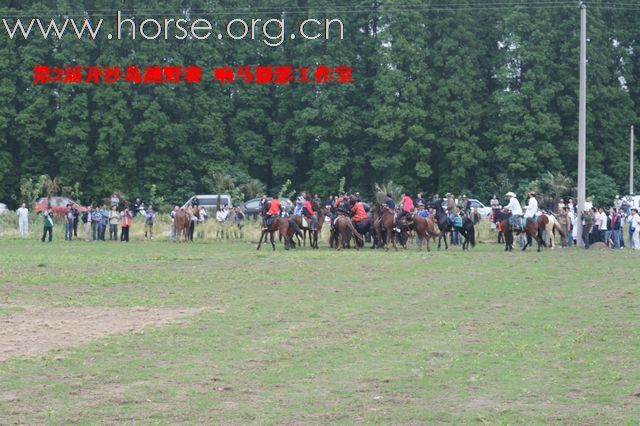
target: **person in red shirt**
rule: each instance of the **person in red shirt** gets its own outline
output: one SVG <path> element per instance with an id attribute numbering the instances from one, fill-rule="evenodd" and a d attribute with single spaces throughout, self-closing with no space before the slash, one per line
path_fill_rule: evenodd
<path id="1" fill-rule="evenodd" d="M 269 209 L 266 216 L 270 217 L 279 216 L 281 213 L 282 209 L 278 194 L 275 194 L 270 202 Z"/>
<path id="2" fill-rule="evenodd" d="M 401 213 L 397 215 L 396 226 L 396 230 L 399 231 L 400 227 L 400 222 L 403 217 L 407 217 L 407 221 L 410 221 L 412 219 L 412 215 L 414 208 L 413 200 L 412 200 L 410 192 L 405 192 L 402 202 L 402 209 Z"/>
<path id="3" fill-rule="evenodd" d="M 313 207 L 311 201 L 311 196 L 307 194 L 305 198 L 305 202 L 303 206 L 303 213 L 311 222 L 311 229 L 312 231 L 316 231 L 317 221 L 317 216 L 313 209 Z"/>
<path id="4" fill-rule="evenodd" d="M 367 213 L 362 202 L 355 202 L 351 210 L 352 214 L 352 220 L 354 223 L 358 223 L 366 221 L 368 221 L 369 218 Z"/>
<path id="5" fill-rule="evenodd" d="M 403 205 L 402 209 L 405 214 L 410 214 L 413 212 L 414 208 L 413 200 L 412 199 L 409 192 L 406 192 L 404 197 L 402 201 Z"/>
<path id="6" fill-rule="evenodd" d="M 351 217 L 354 227 L 360 234 L 365 235 L 370 232 L 370 223 L 368 214 L 365 209 L 363 203 L 355 198 L 351 201 Z M 364 242 L 357 241 L 358 246 L 362 246 Z"/>
<path id="7" fill-rule="evenodd" d="M 274 194 L 273 198 L 269 203 L 269 207 L 267 212 L 264 218 L 263 229 L 267 229 L 269 225 L 269 220 L 274 217 L 279 217 L 282 211 L 282 207 L 279 198 L 278 194 Z"/>

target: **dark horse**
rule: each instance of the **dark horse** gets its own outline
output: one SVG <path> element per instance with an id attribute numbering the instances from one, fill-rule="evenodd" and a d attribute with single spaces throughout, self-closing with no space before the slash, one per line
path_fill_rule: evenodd
<path id="1" fill-rule="evenodd" d="M 461 227 L 456 227 L 456 230 L 463 236 L 464 240 L 462 247 L 463 250 L 467 250 L 470 246 L 475 247 L 476 242 L 475 241 L 475 228 L 472 219 L 465 214 L 462 218 L 463 222 Z"/>
<path id="2" fill-rule="evenodd" d="M 450 224 L 448 215 L 443 209 L 441 200 L 438 200 L 430 205 L 435 209 L 436 217 L 436 222 L 440 231 L 440 235 L 438 241 L 438 250 L 441 246 L 441 242 L 444 238 L 445 245 L 445 249 L 448 249 L 447 237 L 447 233 L 452 234 L 455 228 Z"/>
<path id="3" fill-rule="evenodd" d="M 500 221 L 503 234 L 505 238 L 505 251 L 512 251 L 514 238 L 513 234 L 520 235 L 521 233 L 525 233 L 528 239 L 522 249 L 523 252 L 528 246 L 532 246 L 532 239 L 536 239 L 538 246 L 538 252 L 540 252 L 543 245 L 546 246 L 541 234 L 541 229 L 539 228 L 538 221 L 531 218 L 527 218 L 525 224 L 525 229 L 515 228 L 511 225 L 511 213 L 508 211 L 497 211 L 497 220 Z"/>
<path id="4" fill-rule="evenodd" d="M 353 236 L 356 240 L 356 249 L 359 249 L 361 246 L 360 242 L 364 242 L 364 239 L 354 227 L 352 221 L 347 215 L 338 212 L 338 215 L 334 222 L 333 230 L 330 237 L 331 239 L 331 246 L 336 248 L 337 251 L 347 247 L 350 239 Z"/>
<path id="5" fill-rule="evenodd" d="M 376 204 L 374 207 L 372 216 L 373 226 L 376 236 L 377 244 L 381 245 L 384 240 L 384 246 L 386 251 L 389 251 L 389 243 L 393 244 L 395 251 L 398 251 L 396 240 L 395 221 L 395 212 L 386 205 Z"/>

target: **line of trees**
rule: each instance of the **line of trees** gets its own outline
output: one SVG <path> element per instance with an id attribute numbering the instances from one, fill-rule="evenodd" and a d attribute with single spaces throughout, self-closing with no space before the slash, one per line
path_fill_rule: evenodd
<path id="1" fill-rule="evenodd" d="M 224 11 L 249 20 L 285 11 L 291 22 L 302 17 L 340 17 L 345 25 L 345 40 L 287 41 L 282 48 L 272 48 L 256 41 L 208 40 L 46 40 L 31 38 L 27 41 L 3 39 L 0 44 L 0 202 L 19 203 L 21 183 L 37 181 L 42 174 L 57 178 L 61 187 L 73 188 L 84 203 L 94 202 L 115 191 L 148 198 L 153 188 L 169 202 L 183 201 L 195 192 L 213 192 L 221 176 L 231 176 L 239 195 L 242 184 L 260 190 L 277 190 L 289 179 L 293 189 L 307 188 L 320 194 L 337 191 L 340 177 L 345 176 L 345 188 L 371 194 L 374 182 L 393 182 L 412 190 L 465 193 L 486 200 L 494 193 L 523 190 L 551 175 L 575 179 L 577 159 L 578 51 L 579 14 L 577 7 L 491 7 L 492 1 L 454 1 L 456 7 L 425 7 L 448 2 L 425 0 L 355 0 L 350 2 L 291 0 L 236 1 L 184 0 L 97 0 L 42 2 L 31 0 L 6 0 L 0 10 L 2 16 L 80 15 L 98 10 L 112 27 L 108 11 L 120 10 L 140 16 L 147 14 L 214 18 Z M 601 8 L 607 1 L 589 2 L 588 183 L 591 193 L 605 190 L 604 199 L 623 189 L 628 179 L 628 129 L 640 112 L 640 39 L 639 12 Z M 347 65 L 354 68 L 354 85 L 221 85 L 210 79 L 200 85 L 32 85 L 32 72 L 35 64 L 55 65 L 203 65 L 205 69 L 223 65 Z M 557 1 L 557 6 L 575 5 L 576 1 Z"/>

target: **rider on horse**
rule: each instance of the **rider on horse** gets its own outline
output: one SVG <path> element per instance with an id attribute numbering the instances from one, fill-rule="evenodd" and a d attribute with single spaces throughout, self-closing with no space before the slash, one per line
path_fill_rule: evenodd
<path id="1" fill-rule="evenodd" d="M 269 221 L 274 217 L 279 217 L 282 212 L 282 207 L 279 198 L 278 194 L 274 194 L 274 195 L 271 201 L 267 203 L 268 205 L 268 210 L 263 220 L 263 229 L 266 230 L 269 225 Z"/>
<path id="2" fill-rule="evenodd" d="M 523 229 L 522 218 L 523 213 L 521 205 L 517 199 L 516 194 L 512 192 L 508 192 L 506 195 L 509 199 L 509 203 L 505 206 L 505 210 L 511 212 L 510 223 L 513 227 Z"/>
<path id="3" fill-rule="evenodd" d="M 306 195 L 305 201 L 303 205 L 302 212 L 307 219 L 311 220 L 311 231 L 316 231 L 317 221 L 318 220 L 316 212 L 315 213 L 313 209 L 310 195 Z"/>
<path id="4" fill-rule="evenodd" d="M 416 214 L 417 216 L 426 217 L 424 218 L 429 217 L 429 211 L 425 209 L 425 206 L 424 201 L 420 200 L 417 203 L 417 210 Z"/>
<path id="5" fill-rule="evenodd" d="M 334 209 L 332 213 L 331 224 L 331 228 L 333 232 L 333 227 L 337 218 L 339 214 L 344 214 L 348 216 L 350 213 L 349 199 L 344 192 L 340 192 L 338 197 L 336 201 Z"/>
<path id="6" fill-rule="evenodd" d="M 402 209 L 401 213 L 397 216 L 396 223 L 396 228 L 399 228 L 400 221 L 403 217 L 407 217 L 408 222 L 412 220 L 412 215 L 414 208 L 413 201 L 411 197 L 411 193 L 407 191 L 404 196 L 402 202 Z"/>
<path id="7" fill-rule="evenodd" d="M 538 204 L 535 191 L 530 191 L 528 194 L 529 198 L 530 196 L 528 203 L 524 217 L 525 217 L 525 222 L 527 218 L 528 219 L 536 220 L 538 211 Z"/>
<path id="8" fill-rule="evenodd" d="M 367 224 L 369 220 L 369 217 L 362 202 L 355 198 L 351 202 L 352 208 L 351 206 L 352 221 L 357 231 L 362 233 L 361 229 L 362 230 L 367 227 Z"/>
<path id="9" fill-rule="evenodd" d="M 302 212 L 306 201 L 306 197 L 307 195 L 305 191 L 302 191 L 296 200 L 296 204 L 294 210 L 294 215 L 302 215 Z"/>

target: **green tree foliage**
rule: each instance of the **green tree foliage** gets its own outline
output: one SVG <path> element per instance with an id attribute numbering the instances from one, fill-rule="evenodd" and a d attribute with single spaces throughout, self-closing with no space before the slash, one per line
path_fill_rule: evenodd
<path id="1" fill-rule="evenodd" d="M 525 191 L 534 184 L 547 191 L 565 194 L 572 189 L 544 179 L 546 175 L 576 181 L 579 12 L 574 1 L 543 2 L 459 0 L 448 2 L 432 0 L 355 0 L 351 2 L 286 0 L 130 0 L 51 1 L 9 0 L 0 3 L 0 16 L 78 17 L 100 11 L 106 28 L 113 28 L 116 9 L 136 16 L 139 23 L 144 17 L 224 20 L 231 16 L 247 19 L 285 16 L 293 33 L 293 23 L 303 17 L 340 18 L 345 24 L 345 39 L 287 40 L 282 47 L 269 47 L 260 41 L 206 40 L 77 40 L 72 35 L 60 40 L 10 40 L 3 35 L 0 45 L 0 201 L 12 203 L 33 198 L 29 190 L 41 175 L 57 176 L 59 185 L 70 188 L 87 203 L 100 200 L 114 192 L 127 194 L 129 199 L 161 197 L 168 203 L 182 204 L 193 193 L 230 192 L 245 198 L 279 190 L 288 181 L 283 196 L 302 187 L 319 194 L 334 192 L 342 175 L 345 188 L 373 195 L 372 182 L 392 182 L 414 191 L 465 193 L 484 200 L 511 190 Z M 588 170 L 590 190 L 603 183 L 607 197 L 628 185 L 628 129 L 640 112 L 640 10 L 624 11 L 601 7 L 606 1 L 589 2 Z M 348 65 L 354 69 L 354 84 L 222 85 L 209 78 L 200 85 L 33 85 L 32 72 L 34 65 L 202 65 L 207 72 L 220 65 Z M 233 185 L 220 186 L 215 174 L 231 180 Z"/>

